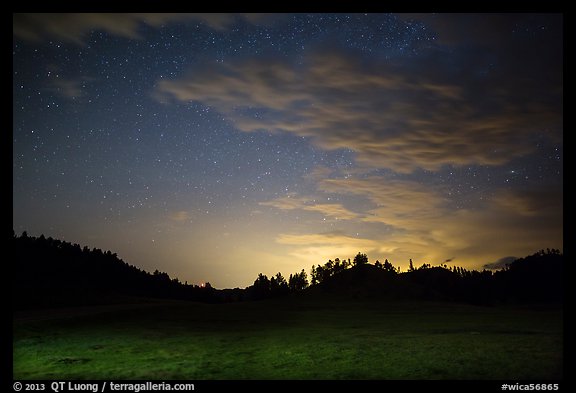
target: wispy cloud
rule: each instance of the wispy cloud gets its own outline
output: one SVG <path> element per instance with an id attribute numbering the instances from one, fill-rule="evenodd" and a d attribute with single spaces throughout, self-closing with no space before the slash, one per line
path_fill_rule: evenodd
<path id="1" fill-rule="evenodd" d="M 351 220 L 359 217 L 359 215 L 346 208 L 341 204 L 337 203 L 319 203 L 312 198 L 290 196 L 286 196 L 269 201 L 260 203 L 260 205 L 274 207 L 283 210 L 294 210 L 298 209 L 313 212 L 317 212 L 324 216 L 341 220 Z"/>
<path id="2" fill-rule="evenodd" d="M 493 270 L 498 270 L 504 268 L 508 265 L 509 265 L 513 262 L 519 258 L 512 256 L 508 256 L 506 257 L 500 258 L 500 259 L 494 262 L 488 263 L 484 265 L 483 266 L 484 269 Z"/>
<path id="3" fill-rule="evenodd" d="M 74 100 L 86 96 L 86 84 L 92 81 L 92 79 L 84 77 L 72 79 L 73 78 L 67 78 L 60 77 L 56 78 L 50 78 L 47 83 L 47 88 L 51 91 L 62 97 Z"/>
<path id="4" fill-rule="evenodd" d="M 180 210 L 182 211 L 177 211 L 169 215 L 170 220 L 177 222 L 185 222 L 190 220 L 191 216 L 189 212 L 184 210 Z"/>
<path id="5" fill-rule="evenodd" d="M 226 30 L 237 20 L 243 20 L 253 23 L 258 23 L 264 20 L 267 16 L 266 14 L 238 14 L 216 13 L 14 13 L 13 18 L 13 35 L 23 40 L 40 42 L 50 39 L 57 39 L 82 45 L 86 36 L 92 31 L 104 31 L 110 34 L 131 39 L 140 38 L 139 29 L 142 23 L 156 28 L 169 23 L 182 22 L 192 22 L 201 23 L 215 30 Z"/>
<path id="6" fill-rule="evenodd" d="M 307 234 L 280 234 L 276 240 L 279 244 L 295 246 L 289 254 L 297 258 L 315 263 L 325 261 L 329 258 L 332 259 L 337 257 L 342 258 L 347 258 L 352 256 L 359 252 L 370 252 L 374 251 L 383 252 L 390 252 L 394 250 L 385 247 L 375 240 L 350 236 L 337 232 L 335 233 Z"/>
<path id="7" fill-rule="evenodd" d="M 522 192 L 507 190 L 503 190 L 497 193 L 493 200 L 501 209 L 513 212 L 521 216 L 530 216 L 535 217 L 547 213 L 562 210 L 563 202 L 563 194 L 561 189 L 553 188 L 534 190 L 526 190 Z"/>
<path id="8" fill-rule="evenodd" d="M 374 207 L 368 211 L 361 220 L 367 222 L 379 222 L 394 226 L 405 227 L 413 220 L 421 221 L 430 219 L 443 214 L 447 200 L 436 190 L 416 182 L 396 180 L 375 176 L 362 179 L 351 178 L 347 179 L 325 179 L 318 184 L 319 190 L 338 194 L 358 195 L 364 197 L 370 201 Z"/>
<path id="9" fill-rule="evenodd" d="M 294 246 L 293 254 L 302 257 L 313 254 L 324 259 L 359 251 L 372 252 L 383 257 L 396 258 L 395 263 L 404 264 L 411 258 L 420 263 L 440 263 L 448 259 L 457 259 L 461 265 L 479 267 L 504 255 L 526 255 L 537 249 L 553 246 L 561 249 L 562 229 L 562 193 L 555 189 L 544 194 L 531 189 L 511 191 L 503 190 L 475 206 L 464 209 L 455 209 L 450 200 L 444 197 L 441 189 L 428 187 L 420 183 L 374 176 L 362 179 L 325 179 L 318 184 L 318 191 L 338 195 L 344 199 L 349 196 L 365 198 L 366 203 L 355 205 L 354 215 L 349 218 L 348 225 L 359 225 L 363 228 L 361 238 L 342 234 L 285 234 L 276 238 L 279 243 Z M 301 209 L 307 205 L 308 198 L 292 196 L 290 205 L 283 199 L 264 204 L 282 209 Z"/>
<path id="10" fill-rule="evenodd" d="M 551 99 L 528 94 L 527 86 L 520 91 L 501 89 L 498 79 L 481 84 L 431 65 L 437 58 L 421 59 L 418 70 L 385 62 L 368 66 L 350 54 L 334 50 L 310 55 L 303 64 L 297 66 L 274 59 L 262 59 L 229 63 L 199 70 L 181 79 L 158 81 L 157 94 L 160 100 L 197 101 L 215 108 L 230 118 L 239 129 L 246 131 L 266 130 L 287 132 L 310 138 L 316 145 L 328 150 L 344 148 L 354 150 L 358 164 L 368 168 L 388 168 L 401 173 L 409 173 L 419 168 L 436 171 L 447 165 L 500 165 L 534 150 L 529 137 L 544 129 L 552 129 L 552 135 L 561 135 L 561 114 L 547 102 Z"/>

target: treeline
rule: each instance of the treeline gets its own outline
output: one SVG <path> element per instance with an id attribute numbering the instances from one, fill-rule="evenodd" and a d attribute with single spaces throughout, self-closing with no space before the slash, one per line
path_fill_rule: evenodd
<path id="1" fill-rule="evenodd" d="M 279 271 L 275 276 L 273 276 L 269 279 L 265 274 L 260 273 L 252 286 L 248 287 L 246 290 L 246 299 L 257 300 L 282 296 L 295 292 L 301 291 L 307 288 L 309 284 L 306 272 L 302 269 L 299 273 L 290 274 L 289 278 L 287 281 Z"/>
<path id="2" fill-rule="evenodd" d="M 313 265 L 311 271 L 311 279 L 309 283 L 307 272 L 303 269 L 298 273 L 290 274 L 288 281 L 280 272 L 270 278 L 260 272 L 253 285 L 247 288 L 247 298 L 251 300 L 256 300 L 277 297 L 301 291 L 309 287 L 309 285 L 316 285 L 345 270 L 353 266 L 368 263 L 368 258 L 366 254 L 358 253 L 353 262 L 349 259 L 340 261 L 337 257 L 334 261 L 330 260 L 325 265 Z"/>
<path id="3" fill-rule="evenodd" d="M 426 262 L 416 268 L 410 258 L 408 271 L 401 273 L 400 268 L 395 266 L 386 259 L 383 263 L 377 260 L 373 265 L 369 264 L 367 254 L 358 253 L 352 260 L 330 260 L 323 265 L 313 265 L 311 271 L 310 288 L 326 292 L 357 297 L 384 297 L 392 299 L 443 300 L 482 304 L 553 302 L 561 302 L 563 298 L 563 254 L 557 249 L 541 250 L 530 256 L 518 259 L 496 271 L 485 269 L 481 271 L 466 269 L 462 267 L 443 264 L 433 266 Z M 261 298 L 279 296 L 281 292 L 259 292 Z M 258 286 L 263 275 L 261 273 L 253 286 Z M 282 277 L 280 272 L 275 277 Z"/>
<path id="4" fill-rule="evenodd" d="M 20 237 L 11 232 L 11 255 L 13 302 L 16 309 L 114 303 L 126 301 L 127 297 L 179 299 L 214 303 L 269 299 L 302 292 L 324 292 L 351 297 L 426 300 L 442 300 L 482 304 L 541 302 L 561 302 L 563 298 L 563 255 L 556 249 L 541 250 L 530 256 L 518 259 L 498 271 L 487 270 L 479 271 L 443 264 L 435 266 L 425 263 L 416 268 L 411 259 L 406 272 L 402 272 L 389 261 L 370 263 L 366 254 L 358 253 L 353 260 L 336 258 L 323 264 L 313 265 L 309 277 L 304 269 L 289 275 L 287 279 L 279 272 L 270 277 L 260 273 L 252 285 L 244 289 L 214 289 L 210 284 L 192 285 L 157 270 L 149 273 L 125 262 L 114 253 L 95 248 L 91 249 L 48 237 L 29 237 L 25 231 Z"/>
<path id="5" fill-rule="evenodd" d="M 181 299 L 208 302 L 218 301 L 215 291 L 208 283 L 202 286 L 181 283 L 177 278 L 171 278 L 167 273 L 158 271 L 150 273 L 128 264 L 121 259 L 114 253 L 95 248 L 91 249 L 48 237 L 29 237 L 25 231 L 21 236 L 16 236 L 13 231 L 11 238 L 11 257 L 13 305 L 17 310 L 32 307 L 48 307 L 110 303 L 126 301 L 126 296 L 137 297 Z"/>

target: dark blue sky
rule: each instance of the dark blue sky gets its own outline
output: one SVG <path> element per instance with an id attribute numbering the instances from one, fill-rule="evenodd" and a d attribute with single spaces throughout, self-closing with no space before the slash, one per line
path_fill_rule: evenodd
<path id="1" fill-rule="evenodd" d="M 476 269 L 509 256 L 524 256 L 544 247 L 562 248 L 563 127 L 562 120 L 563 70 L 562 15 L 382 14 L 15 14 L 13 18 L 13 223 L 15 231 L 50 236 L 119 253 L 123 260 L 149 270 L 160 269 L 189 282 L 209 281 L 218 288 L 250 285 L 259 272 L 270 275 L 280 271 L 286 275 L 331 259 L 352 257 L 360 250 L 372 260 L 387 258 L 396 265 L 439 263 L 451 258 L 455 264 Z"/>

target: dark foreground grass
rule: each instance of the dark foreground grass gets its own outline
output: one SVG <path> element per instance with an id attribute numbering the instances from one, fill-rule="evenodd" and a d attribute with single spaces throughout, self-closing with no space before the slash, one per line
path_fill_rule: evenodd
<path id="1" fill-rule="evenodd" d="M 170 302 L 105 309 L 80 314 L 74 313 L 14 319 L 13 370 L 15 379 L 345 379 L 461 379 L 546 380 L 562 378 L 562 312 L 560 308 L 479 307 L 455 304 L 370 302 L 329 299 L 282 299 L 273 301 L 216 305 Z"/>

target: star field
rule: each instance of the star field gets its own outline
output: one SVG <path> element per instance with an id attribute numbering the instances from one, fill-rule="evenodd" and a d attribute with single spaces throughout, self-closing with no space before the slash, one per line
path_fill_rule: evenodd
<path id="1" fill-rule="evenodd" d="M 13 225 L 16 232 L 26 231 L 117 252 L 125 261 L 151 271 L 159 269 L 188 282 L 210 281 L 216 288 L 249 286 L 259 272 L 289 274 L 330 259 L 351 257 L 361 250 L 373 260 L 387 258 L 396 265 L 406 266 L 410 257 L 417 263 L 442 263 L 451 257 L 457 265 L 476 269 L 509 256 L 524 256 L 543 248 L 562 248 L 563 129 L 562 124 L 562 19 L 561 15 L 377 14 L 13 14 Z"/>

